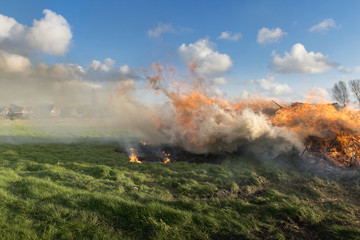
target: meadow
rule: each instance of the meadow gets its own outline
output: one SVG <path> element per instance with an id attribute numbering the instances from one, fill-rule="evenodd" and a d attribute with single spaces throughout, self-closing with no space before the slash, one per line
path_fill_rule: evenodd
<path id="1" fill-rule="evenodd" d="M 90 124 L 76 129 L 60 125 L 55 128 L 45 128 L 22 121 L 11 121 L 3 120 L 0 129 L 0 239 L 360 239 L 360 175 L 356 172 L 352 172 L 349 178 L 326 177 L 297 170 L 289 156 L 289 162 L 261 161 L 250 156 L 229 154 L 221 164 L 177 162 L 162 164 L 158 162 L 130 163 L 127 154 L 114 151 L 122 142 L 119 136 L 123 138 L 137 137 L 128 131 L 114 130 L 111 126 L 98 128 Z"/>

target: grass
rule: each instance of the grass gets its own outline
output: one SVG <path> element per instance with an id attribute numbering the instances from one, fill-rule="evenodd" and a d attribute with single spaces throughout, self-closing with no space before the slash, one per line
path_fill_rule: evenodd
<path id="1" fill-rule="evenodd" d="M 289 165 L 272 162 L 264 162 L 249 158 L 231 155 L 221 164 L 197 164 L 182 162 L 162 164 L 156 162 L 139 164 L 129 163 L 127 155 L 113 151 L 119 145 L 114 142 L 84 141 L 69 143 L 54 143 L 50 142 L 18 144 L 4 143 L 0 145 L 0 239 L 360 239 L 360 177 L 353 178 L 352 182 L 335 180 L 298 172 Z"/>

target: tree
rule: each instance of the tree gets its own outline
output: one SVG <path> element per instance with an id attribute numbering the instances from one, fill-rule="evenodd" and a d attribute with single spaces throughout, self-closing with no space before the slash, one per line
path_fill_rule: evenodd
<path id="1" fill-rule="evenodd" d="M 349 93 L 345 82 L 344 81 L 340 81 L 337 83 L 335 83 L 332 89 L 332 96 L 339 104 L 343 105 L 343 107 L 347 106 L 349 102 Z"/>
<path id="2" fill-rule="evenodd" d="M 358 102 L 360 106 L 360 79 L 355 79 L 357 80 L 350 80 L 349 82 L 350 88 L 353 93 L 356 97 L 358 101 Z"/>

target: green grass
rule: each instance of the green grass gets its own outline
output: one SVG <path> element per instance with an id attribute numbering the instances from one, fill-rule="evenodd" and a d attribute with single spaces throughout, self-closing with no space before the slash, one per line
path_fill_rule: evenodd
<path id="1" fill-rule="evenodd" d="M 355 177 L 350 181 L 337 181 L 298 172 L 289 165 L 258 161 L 254 159 L 231 155 L 220 165 L 179 162 L 167 164 L 153 163 L 129 163 L 126 155 L 114 151 L 118 144 L 86 141 L 77 143 L 31 143 L 19 145 L 4 143 L 0 145 L 0 239 L 360 239 L 360 177 Z"/>

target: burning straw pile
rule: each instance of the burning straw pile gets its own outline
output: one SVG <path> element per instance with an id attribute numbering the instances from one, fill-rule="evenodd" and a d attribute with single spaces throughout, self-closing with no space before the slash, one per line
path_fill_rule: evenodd
<path id="1" fill-rule="evenodd" d="M 359 159 L 360 149 L 360 115 L 358 111 L 347 109 L 337 110 L 335 104 L 321 104 L 295 103 L 288 107 L 283 107 L 278 110 L 272 120 L 273 124 L 280 127 L 285 127 L 303 137 L 306 146 L 301 155 L 306 153 L 318 158 L 325 158 L 343 167 L 358 167 L 360 164 Z"/>
<path id="2" fill-rule="evenodd" d="M 148 141 L 160 144 L 166 143 L 172 146 L 181 148 L 191 153 L 200 154 L 232 153 L 240 150 L 261 157 L 272 158 L 295 149 L 302 155 L 306 155 L 319 159 L 326 158 L 340 166 L 347 167 L 359 166 L 360 142 L 359 136 L 360 124 L 360 112 L 346 108 L 340 110 L 333 104 L 322 104 L 296 103 L 286 107 L 277 106 L 272 102 L 264 99 L 249 101 L 228 101 L 212 92 L 212 87 L 202 78 L 191 72 L 192 85 L 180 84 L 172 80 L 173 73 L 168 74 L 162 65 L 154 64 L 154 76 L 148 77 L 149 85 L 159 96 L 163 96 L 166 102 L 163 106 L 153 113 L 152 121 L 158 134 L 156 138 L 148 135 Z M 164 84 L 164 80 L 173 84 L 170 86 Z"/>

